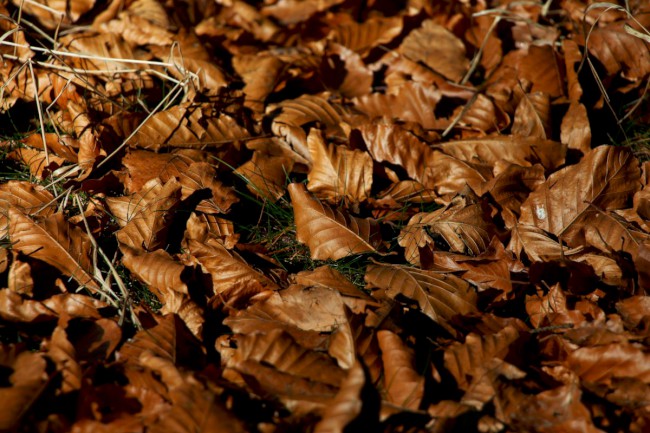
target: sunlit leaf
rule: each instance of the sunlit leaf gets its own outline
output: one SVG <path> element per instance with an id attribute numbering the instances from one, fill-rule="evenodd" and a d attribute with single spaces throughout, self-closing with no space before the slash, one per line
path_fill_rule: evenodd
<path id="1" fill-rule="evenodd" d="M 90 256 L 91 250 L 91 242 L 87 234 L 77 227 L 70 226 L 61 213 L 54 214 L 40 222 L 36 222 L 12 206 L 9 210 L 9 233 L 12 243 L 12 247 L 26 255 L 43 261 L 55 267 L 64 274 L 73 278 L 78 284 L 96 292 L 101 289 L 93 277 L 93 267 Z"/>
<path id="2" fill-rule="evenodd" d="M 312 166 L 308 174 L 308 181 L 307 188 L 318 197 L 329 201 L 338 202 L 342 199 L 355 203 L 367 200 L 372 184 L 372 158 L 366 153 L 355 150 L 350 150 L 342 146 L 336 146 L 331 143 L 327 144 L 317 130 L 312 129 L 307 139 L 308 145 L 312 160 Z"/>
<path id="3" fill-rule="evenodd" d="M 240 336 L 237 340 L 238 346 L 234 357 L 229 362 L 229 366 L 250 380 L 248 382 L 255 392 L 259 394 L 271 393 L 292 400 L 305 400 L 315 402 L 324 402 L 334 397 L 346 375 L 344 370 L 340 369 L 332 358 L 321 353 L 307 350 L 296 344 L 294 340 L 280 329 L 266 333 L 257 333 Z"/>
<path id="4" fill-rule="evenodd" d="M 387 296 L 393 299 L 403 297 L 416 303 L 422 312 L 433 320 L 451 329 L 447 322 L 456 316 L 476 311 L 476 304 L 477 298 L 473 288 L 465 281 L 451 274 L 442 274 L 401 265 L 378 264 L 369 266 L 365 277 L 369 286 L 384 290 Z"/>
<path id="5" fill-rule="evenodd" d="M 496 228 L 490 218 L 490 209 L 488 203 L 472 194 L 464 196 L 457 196 L 448 206 L 429 213 L 419 213 L 412 217 L 405 228 L 400 232 L 399 243 L 406 249 L 405 256 L 412 264 L 421 264 L 422 260 L 421 249 L 435 249 L 435 241 L 442 241 L 448 245 L 450 250 L 454 252 L 473 255 L 478 255 L 486 250 L 496 232 Z"/>
<path id="6" fill-rule="evenodd" d="M 313 259 L 322 260 L 331 259 L 336 260 L 354 254 L 376 252 L 381 242 L 381 238 L 377 222 L 369 218 L 363 219 L 349 215 L 340 210 L 321 203 L 309 195 L 304 185 L 295 183 L 288 186 L 292 202 L 296 224 L 297 241 L 308 244 Z"/>
<path id="7" fill-rule="evenodd" d="M 250 266 L 234 252 L 230 252 L 220 242 L 209 241 L 205 243 L 191 240 L 189 244 L 190 253 L 194 256 L 201 266 L 211 276 L 213 288 L 223 302 L 235 302 L 244 300 L 263 292 L 277 289 L 277 285 L 265 276 Z"/>
<path id="8" fill-rule="evenodd" d="M 415 370 L 414 354 L 412 350 L 406 346 L 399 336 L 387 330 L 382 330 L 377 333 L 380 348 L 382 352 L 382 358 L 384 366 L 384 385 L 387 391 L 387 398 L 389 402 L 414 410 L 418 409 L 422 400 L 424 392 L 424 377 Z"/>
<path id="9" fill-rule="evenodd" d="M 461 80 L 469 67 L 469 61 L 465 56 L 465 48 L 462 41 L 456 37 L 453 33 L 431 20 L 427 20 L 423 22 L 421 27 L 411 32 L 404 41 L 400 47 L 402 54 L 415 61 L 420 61 L 424 63 L 432 69 L 449 79 L 457 82 Z"/>
<path id="10" fill-rule="evenodd" d="M 148 251 L 166 247 L 167 237 L 169 230 L 169 225 L 180 202 L 181 196 L 181 184 L 173 178 L 163 185 L 157 179 L 153 179 L 143 186 L 142 191 L 129 197 L 123 197 L 107 200 L 108 205 L 122 227 L 117 233 L 118 240 L 123 244 L 132 248 Z"/>
<path id="11" fill-rule="evenodd" d="M 621 147 L 601 146 L 591 151 L 578 164 L 564 168 L 550 176 L 547 181 L 531 194 L 521 207 L 520 223 L 533 225 L 563 238 L 573 247 L 582 237 L 580 233 L 585 223 L 585 218 L 589 218 L 598 210 L 604 211 L 625 208 L 641 185 L 639 181 L 640 172 L 638 162 L 630 152 Z"/>
<path id="12" fill-rule="evenodd" d="M 9 228 L 8 226 L 9 222 L 8 216 L 10 207 L 12 206 L 20 210 L 23 214 L 32 216 L 49 217 L 55 212 L 54 199 L 51 193 L 44 188 L 28 182 L 18 181 L 9 181 L 0 185 L 0 239 L 7 237 Z"/>

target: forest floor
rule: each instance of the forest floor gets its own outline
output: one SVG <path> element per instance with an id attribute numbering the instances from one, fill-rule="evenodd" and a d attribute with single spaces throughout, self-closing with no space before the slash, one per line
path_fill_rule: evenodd
<path id="1" fill-rule="evenodd" d="M 124 0 L 54 2 L 14 0 L 0 4 L 0 341 L 0 431 L 17 432 L 575 432 L 650 432 L 650 15 L 647 2 L 527 1 L 268 0 L 264 1 Z"/>

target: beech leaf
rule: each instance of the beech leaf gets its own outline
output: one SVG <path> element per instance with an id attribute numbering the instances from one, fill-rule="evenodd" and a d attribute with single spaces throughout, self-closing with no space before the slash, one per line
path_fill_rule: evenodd
<path id="1" fill-rule="evenodd" d="M 16 208 L 12 207 L 9 210 L 9 234 L 14 248 L 26 255 L 43 261 L 55 267 L 65 275 L 72 277 L 80 286 L 84 286 L 94 292 L 100 291 L 100 287 L 92 276 L 93 268 L 90 257 L 91 251 L 91 242 L 87 235 L 77 227 L 72 227 L 65 219 L 63 213 L 57 213 L 45 219 L 39 223 L 35 222 Z"/>
<path id="2" fill-rule="evenodd" d="M 309 246 L 312 258 L 316 260 L 339 259 L 354 254 L 376 252 L 381 242 L 381 237 L 377 222 L 369 218 L 363 219 L 348 215 L 342 211 L 321 203 L 309 195 L 304 185 L 295 183 L 288 186 L 292 202 L 296 224 L 296 232 L 298 241 Z"/>

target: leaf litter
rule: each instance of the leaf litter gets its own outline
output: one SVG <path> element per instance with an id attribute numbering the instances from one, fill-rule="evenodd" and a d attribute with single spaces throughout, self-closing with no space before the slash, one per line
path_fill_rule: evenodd
<path id="1" fill-rule="evenodd" d="M 646 130 L 629 137 L 629 124 L 647 125 L 650 70 L 650 9 L 641 2 L 439 2 L 244 0 L 181 3 L 144 0 L 99 4 L 90 0 L 65 3 L 11 1 L 0 5 L 1 102 L 0 109 L 0 369 L 0 430 L 20 432 L 172 431 L 267 432 L 419 431 L 644 432 L 650 427 L 650 180 Z"/>

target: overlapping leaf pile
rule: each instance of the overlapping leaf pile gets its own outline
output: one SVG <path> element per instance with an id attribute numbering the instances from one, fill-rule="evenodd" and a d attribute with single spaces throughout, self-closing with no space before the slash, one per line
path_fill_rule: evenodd
<path id="1" fill-rule="evenodd" d="M 644 2 L 629 2 L 630 9 L 572 0 L 556 2 L 397 2 L 386 0 L 159 2 L 154 0 L 41 2 L 14 1 L 0 5 L 3 121 L 38 129 L 18 140 L 6 140 L 3 165 L 27 165 L 31 178 L 0 183 L 0 334 L 0 430 L 53 432 L 288 431 L 432 431 L 641 432 L 650 429 L 650 169 L 629 148 L 607 145 L 606 134 L 616 128 L 614 117 L 643 109 L 650 68 L 647 26 L 650 12 Z M 351 258 L 362 264 L 365 287 L 358 287 L 336 268 Z M 162 304 L 158 312 L 136 301 L 136 280 Z M 270 237 L 261 243 L 249 233 L 255 225 Z M 269 217 L 283 211 L 285 220 Z"/>

